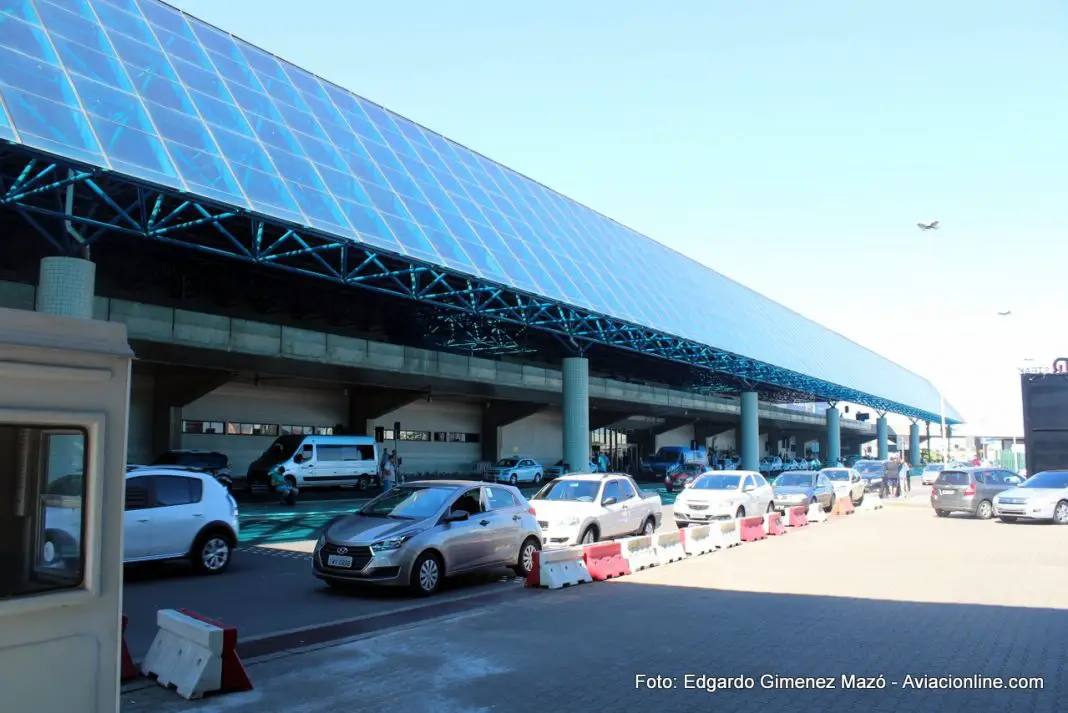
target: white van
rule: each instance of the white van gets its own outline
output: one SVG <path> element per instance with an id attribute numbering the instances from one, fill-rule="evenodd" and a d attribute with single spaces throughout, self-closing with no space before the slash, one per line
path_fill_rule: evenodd
<path id="1" fill-rule="evenodd" d="M 248 467 L 248 485 L 251 491 L 270 489 L 270 469 L 282 463 L 286 479 L 299 488 L 351 486 L 364 490 L 380 483 L 380 447 L 372 436 L 332 436 L 286 435 L 276 439 L 263 455 Z"/>

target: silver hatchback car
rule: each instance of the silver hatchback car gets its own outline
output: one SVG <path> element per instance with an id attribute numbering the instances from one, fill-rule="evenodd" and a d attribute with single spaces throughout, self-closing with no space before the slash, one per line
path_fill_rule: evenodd
<path id="1" fill-rule="evenodd" d="M 427 596 L 439 590 L 445 577 L 475 570 L 508 567 L 522 578 L 533 568 L 534 553 L 542 548 L 542 533 L 530 505 L 517 489 L 508 485 L 456 480 L 407 482 L 376 498 L 355 513 L 337 518 L 326 527 L 313 552 L 313 575 L 338 589 L 357 583 L 408 587 Z"/>
<path id="2" fill-rule="evenodd" d="M 1018 486 L 1023 480 L 1011 471 L 997 469 L 976 467 L 965 467 L 956 469 L 944 470 L 939 474 L 933 485 L 931 493 L 931 506 L 939 517 L 946 517 L 953 512 L 964 512 L 973 514 L 980 519 L 990 519 L 994 514 L 994 499 L 999 493 Z"/>

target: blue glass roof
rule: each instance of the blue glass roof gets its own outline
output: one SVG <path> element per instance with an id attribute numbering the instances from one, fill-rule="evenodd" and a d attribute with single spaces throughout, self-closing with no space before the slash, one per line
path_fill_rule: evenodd
<path id="1" fill-rule="evenodd" d="M 706 345 L 930 413 L 939 413 L 939 394 L 928 381 L 706 267 L 594 211 L 429 130 L 156 0 L 0 0 L 0 138 L 388 251 Z M 658 269 L 642 271 L 639 284 L 633 283 L 634 265 L 656 265 Z M 701 285 L 702 303 L 678 284 Z M 947 405 L 947 417 L 958 422 L 960 416 Z"/>

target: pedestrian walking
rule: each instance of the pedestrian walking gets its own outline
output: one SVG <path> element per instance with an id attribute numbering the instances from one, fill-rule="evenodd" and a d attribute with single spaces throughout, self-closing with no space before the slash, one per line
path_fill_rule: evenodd
<path id="1" fill-rule="evenodd" d="M 391 454 L 388 458 L 382 472 L 382 476 L 383 494 L 389 493 L 396 485 L 396 477 L 395 455 Z"/>
<path id="2" fill-rule="evenodd" d="M 884 466 L 882 497 L 886 498 L 895 496 L 897 491 L 898 483 L 899 465 L 894 457 L 890 457 L 886 462 Z"/>

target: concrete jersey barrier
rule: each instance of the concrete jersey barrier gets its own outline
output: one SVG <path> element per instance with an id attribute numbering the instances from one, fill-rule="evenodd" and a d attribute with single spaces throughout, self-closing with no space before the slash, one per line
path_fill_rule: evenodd
<path id="1" fill-rule="evenodd" d="M 541 551 L 536 553 L 538 560 L 537 566 L 539 577 L 538 586 L 550 589 L 559 589 L 565 587 L 593 581 L 586 565 L 584 555 L 585 551 L 583 547 L 569 547 Z"/>
<path id="2" fill-rule="evenodd" d="M 715 551 L 717 547 L 716 540 L 712 534 L 712 525 L 701 525 L 699 526 L 692 526 L 682 530 L 683 535 L 682 540 L 684 549 L 687 555 L 692 556 L 696 556 Z"/>
<path id="3" fill-rule="evenodd" d="M 712 537 L 716 544 L 717 548 L 724 549 L 741 545 L 739 521 L 731 518 L 731 520 L 721 521 L 710 526 Z"/>
<path id="4" fill-rule="evenodd" d="M 174 686 L 178 694 L 188 700 L 201 698 L 204 694 L 220 690 L 222 682 L 223 629 L 170 609 L 157 611 L 157 634 L 142 665 L 142 673 L 147 676 L 154 676 L 160 685 L 166 687 Z"/>

